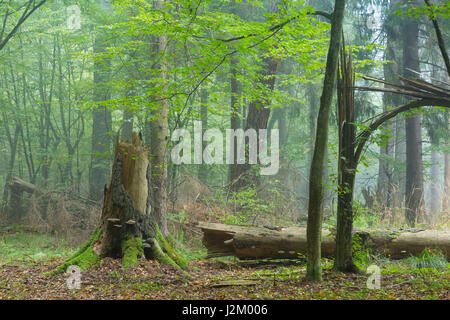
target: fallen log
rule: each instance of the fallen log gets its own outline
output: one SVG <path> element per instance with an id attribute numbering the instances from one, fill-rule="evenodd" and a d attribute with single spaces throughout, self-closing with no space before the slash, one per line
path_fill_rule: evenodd
<path id="1" fill-rule="evenodd" d="M 241 259 L 261 259 L 265 258 L 280 259 L 287 259 L 298 258 L 300 254 L 305 254 L 307 249 L 306 234 L 306 227 L 290 227 L 274 229 L 275 228 L 231 225 L 201 222 L 197 225 L 203 231 L 203 243 L 208 251 L 208 257 L 235 256 Z M 438 248 L 448 257 L 450 250 L 450 230 L 394 229 L 396 230 L 355 230 L 354 234 L 365 246 L 394 259 L 399 259 L 418 254 L 426 248 Z M 335 238 L 329 230 L 323 229 L 322 234 L 322 257 L 334 257 L 335 245 Z"/>

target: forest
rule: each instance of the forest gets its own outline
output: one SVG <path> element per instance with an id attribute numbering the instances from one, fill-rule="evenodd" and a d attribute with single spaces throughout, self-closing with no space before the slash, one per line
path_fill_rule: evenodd
<path id="1" fill-rule="evenodd" d="M 450 150 L 449 131 L 450 85 L 450 2 L 441 0 L 0 0 L 0 300 L 450 300 Z M 227 314 L 274 315 L 266 304 L 226 310 Z M 224 310 L 185 304 L 178 315 L 217 315 Z"/>

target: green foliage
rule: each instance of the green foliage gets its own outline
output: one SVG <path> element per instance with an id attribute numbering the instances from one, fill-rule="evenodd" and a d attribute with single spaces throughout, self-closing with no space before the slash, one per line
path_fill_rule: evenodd
<path id="1" fill-rule="evenodd" d="M 442 252 L 441 250 L 437 249 L 425 249 L 417 256 L 413 256 L 408 259 L 415 269 L 416 268 L 424 272 L 436 270 L 444 270 L 448 268 L 447 258 Z"/>
<path id="2" fill-rule="evenodd" d="M 370 209 L 364 206 L 360 201 L 356 199 L 353 204 L 354 221 L 354 225 L 355 227 L 366 228 L 373 228 L 379 221 L 379 216 L 377 213 Z"/>
<path id="3" fill-rule="evenodd" d="M 353 235 L 353 247 L 352 245 L 354 263 L 356 264 L 358 268 L 362 269 L 366 266 L 370 265 L 372 263 L 373 259 L 371 254 L 371 250 L 365 246 L 360 236 L 356 234 L 357 235 Z"/>
<path id="4" fill-rule="evenodd" d="M 443 19 L 448 19 L 450 16 L 450 4 L 444 1 L 444 3 L 434 4 L 430 1 L 431 6 L 415 6 L 407 8 L 408 7 L 404 7 L 397 11 L 396 14 L 398 16 L 407 15 L 405 16 L 411 17 L 418 18 L 425 15 L 431 18 L 435 18 L 440 17 Z"/>
<path id="5" fill-rule="evenodd" d="M 164 287 L 163 285 L 156 282 L 135 282 L 137 283 L 131 282 L 130 284 L 126 284 L 125 286 L 130 289 L 140 291 L 144 293 L 147 293 L 151 291 L 155 291 L 164 289 Z"/>
<path id="6" fill-rule="evenodd" d="M 247 226 L 251 224 L 247 222 L 247 217 L 243 215 L 238 215 L 230 213 L 225 217 L 221 218 L 222 222 L 226 224 L 234 225 L 238 225 Z"/>
<path id="7" fill-rule="evenodd" d="M 231 214 L 226 216 L 223 221 L 228 224 L 251 225 L 255 224 L 256 218 L 269 219 L 275 216 L 276 208 L 276 204 L 279 200 L 281 196 L 280 192 L 275 188 L 269 188 L 264 190 L 264 194 L 261 194 L 256 187 L 249 187 L 232 194 L 231 198 L 233 207 L 235 208 L 235 214 Z"/>

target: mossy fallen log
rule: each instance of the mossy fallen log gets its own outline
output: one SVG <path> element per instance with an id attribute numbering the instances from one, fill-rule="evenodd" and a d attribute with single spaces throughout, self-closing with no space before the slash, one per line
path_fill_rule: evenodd
<path id="1" fill-rule="evenodd" d="M 266 258 L 277 259 L 287 259 L 298 258 L 300 254 L 306 254 L 306 227 L 288 227 L 275 230 L 264 227 L 242 226 L 201 222 L 197 225 L 203 231 L 203 243 L 208 251 L 208 257 L 235 256 L 241 259 L 262 259 Z M 413 255 L 417 255 L 426 248 L 438 248 L 448 257 L 450 250 L 450 230 L 427 230 L 398 229 L 394 230 L 355 230 L 353 234 L 365 246 L 394 259 L 404 258 Z M 334 257 L 335 247 L 335 238 L 331 231 L 323 229 L 322 234 L 322 257 Z"/>

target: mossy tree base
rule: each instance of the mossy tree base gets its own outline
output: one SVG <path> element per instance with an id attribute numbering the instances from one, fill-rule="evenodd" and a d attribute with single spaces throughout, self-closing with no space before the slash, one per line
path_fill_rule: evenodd
<path id="1" fill-rule="evenodd" d="M 58 273 L 65 272 L 70 265 L 78 265 L 82 270 L 86 270 L 100 261 L 103 257 L 121 258 L 124 270 L 136 266 L 143 259 L 151 259 L 183 269 L 187 269 L 187 262 L 178 255 L 160 231 L 152 210 L 152 196 L 151 169 L 148 150 L 144 147 L 138 135 L 133 132 L 133 140 L 131 144 L 127 142 L 119 142 L 119 134 L 116 142 L 114 160 L 112 171 L 111 182 L 108 188 L 105 187 L 105 194 L 101 220 L 100 224 L 86 244 L 76 253 L 62 264 L 55 272 Z"/>
<path id="2" fill-rule="evenodd" d="M 88 269 L 99 262 L 100 257 L 94 248 L 95 243 L 97 242 L 100 236 L 101 232 L 100 228 L 96 228 L 87 243 L 80 248 L 77 252 L 68 259 L 54 271 L 49 273 L 53 275 L 63 273 L 67 270 L 68 267 L 74 265 L 79 266 L 82 271 Z"/>
<path id="3" fill-rule="evenodd" d="M 310 262 L 312 263 L 310 263 L 308 262 L 307 268 L 307 272 L 304 278 L 307 281 L 317 282 L 321 282 L 323 280 L 322 277 L 322 269 L 319 261 L 318 265 L 317 263 Z"/>

